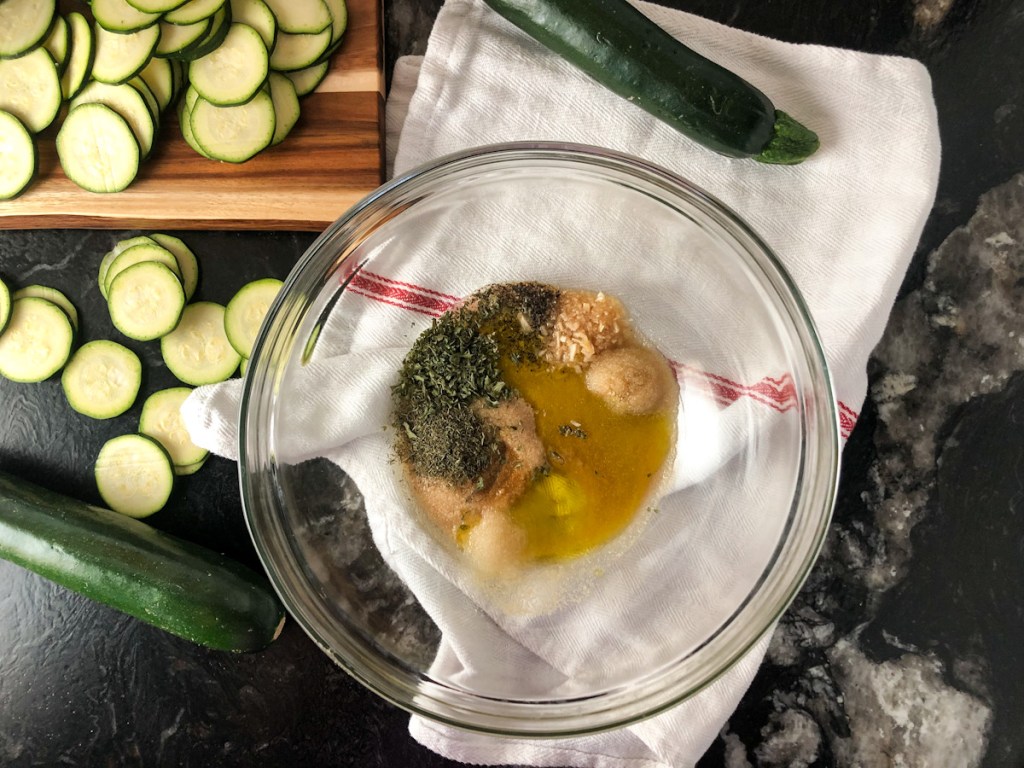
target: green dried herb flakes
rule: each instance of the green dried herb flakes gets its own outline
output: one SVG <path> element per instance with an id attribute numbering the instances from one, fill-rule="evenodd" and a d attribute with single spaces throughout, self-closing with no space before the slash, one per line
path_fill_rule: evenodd
<path id="1" fill-rule="evenodd" d="M 588 435 L 587 433 L 580 424 L 573 422 L 571 423 L 559 426 L 558 430 L 560 435 L 564 437 L 571 437 L 581 439 L 587 439 Z"/>
<path id="2" fill-rule="evenodd" d="M 473 409 L 477 403 L 494 406 L 516 394 L 501 378 L 499 362 L 502 355 L 535 357 L 540 345 L 542 329 L 551 321 L 560 294 L 556 289 L 537 283 L 494 284 L 473 295 L 465 305 L 441 316 L 419 336 L 404 361 L 398 380 L 392 391 L 399 457 L 421 476 L 439 478 L 457 484 L 474 482 L 478 491 L 488 486 L 504 458 L 504 449 L 495 427 L 486 424 Z"/>

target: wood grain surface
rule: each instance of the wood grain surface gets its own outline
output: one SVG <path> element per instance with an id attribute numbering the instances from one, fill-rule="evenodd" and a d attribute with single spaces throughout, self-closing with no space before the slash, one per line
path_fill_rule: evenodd
<path id="1" fill-rule="evenodd" d="M 0 229 L 61 228 L 133 228 L 283 230 L 320 231 L 383 181 L 383 86 L 380 0 L 348 0 L 349 22 L 345 40 L 332 59 L 331 70 L 316 92 L 301 100 L 301 118 L 287 139 L 244 163 L 232 164 L 210 160 L 197 154 L 183 141 L 173 109 L 165 113 L 152 155 L 142 165 L 136 181 L 122 193 L 100 194 L 84 191 L 65 178 L 55 151 L 56 126 L 37 137 L 40 170 L 34 183 L 17 199 L 0 202 Z"/>

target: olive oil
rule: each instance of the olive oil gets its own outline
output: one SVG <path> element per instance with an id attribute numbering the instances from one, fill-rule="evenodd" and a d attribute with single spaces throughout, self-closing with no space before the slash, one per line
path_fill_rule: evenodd
<path id="1" fill-rule="evenodd" d="M 604 400 L 587 389 L 584 375 L 571 367 L 553 368 L 542 365 L 517 365 L 505 358 L 501 363 L 502 378 L 534 407 L 538 434 L 547 451 L 548 471 L 540 476 L 511 507 L 510 516 L 526 532 L 526 559 L 554 562 L 578 556 L 611 540 L 627 527 L 650 495 L 674 443 L 674 408 L 643 415 L 626 415 L 614 412 Z"/>

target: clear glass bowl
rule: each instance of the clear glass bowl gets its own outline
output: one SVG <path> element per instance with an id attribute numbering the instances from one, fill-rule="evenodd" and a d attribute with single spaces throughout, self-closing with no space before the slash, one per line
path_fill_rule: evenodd
<path id="1" fill-rule="evenodd" d="M 643 161 L 591 147 L 545 144 L 481 147 L 414 170 L 378 189 L 327 229 L 296 265 L 263 325 L 245 381 L 240 424 L 240 478 L 246 519 L 262 562 L 291 615 L 332 659 L 375 693 L 414 713 L 480 732 L 536 737 L 587 733 L 632 723 L 684 700 L 719 678 L 773 627 L 800 587 L 819 552 L 835 499 L 840 450 L 834 398 L 821 345 L 803 300 L 778 260 L 739 216 L 687 181 Z M 681 395 L 675 462 L 682 474 L 670 509 L 651 516 L 613 557 L 582 565 L 587 594 L 572 603 L 568 637 L 558 623 L 564 612 L 509 619 L 459 593 L 432 594 L 430 578 L 410 590 L 402 554 L 381 555 L 363 489 L 328 446 L 305 438 L 322 423 L 371 421 L 368 440 L 380 439 L 382 416 L 363 413 L 358 365 L 347 363 L 338 383 L 309 377 L 316 361 L 356 361 L 400 328 L 427 321 L 472 287 L 535 276 L 539 266 L 566 288 L 615 289 L 642 333 L 675 363 Z M 431 617 L 455 600 L 467 621 L 493 621 L 530 647 L 523 658 L 497 642 L 491 658 L 477 644 L 472 662 L 483 674 L 468 674 L 447 649 L 437 658 L 443 634 Z M 364 472 L 387 478 L 388 458 L 347 440 Z M 376 322 L 390 327 L 370 330 L 363 314 L 371 300 Z M 667 554 L 670 558 L 652 571 L 642 559 Z M 421 265 L 414 284 L 403 267 L 413 260 Z M 558 669 L 553 678 L 539 671 L 548 663 Z"/>

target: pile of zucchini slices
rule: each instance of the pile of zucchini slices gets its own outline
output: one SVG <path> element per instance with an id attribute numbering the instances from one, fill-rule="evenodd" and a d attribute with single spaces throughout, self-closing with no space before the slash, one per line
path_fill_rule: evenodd
<path id="1" fill-rule="evenodd" d="M 284 140 L 300 118 L 299 98 L 312 92 L 327 74 L 331 56 L 341 44 L 347 24 L 346 0 L 92 0 L 87 11 L 59 13 L 56 0 L 1 0 L 0 5 L 0 191 L 0 199 L 13 199 L 30 185 L 38 165 L 35 136 L 57 124 L 56 149 L 63 171 L 75 184 L 91 192 L 117 192 L 129 187 L 153 149 L 164 114 L 174 108 L 184 140 L 198 153 L 214 160 L 239 163 Z"/>
<path id="2" fill-rule="evenodd" d="M 101 258 L 97 282 L 116 330 L 136 342 L 158 341 L 164 365 L 182 384 L 150 393 L 142 405 L 137 432 L 116 436 L 102 446 L 94 467 L 98 492 L 111 509 L 133 517 L 146 517 L 165 507 L 177 476 L 188 475 L 201 469 L 209 453 L 192 442 L 181 418 L 180 407 L 195 386 L 223 382 L 245 367 L 264 319 L 283 282 L 267 277 L 245 284 L 225 306 L 211 301 L 191 301 L 199 283 L 199 262 L 190 248 L 180 239 L 160 232 L 121 240 Z M 42 382 L 60 373 L 60 384 L 71 409 L 92 419 L 112 419 L 126 413 L 137 401 L 143 382 L 143 366 L 139 356 L 125 345 L 110 339 L 95 339 L 76 347 L 79 319 L 76 307 L 61 290 L 46 286 L 30 285 L 13 292 L 0 280 L 0 376 L 21 383 Z"/>

